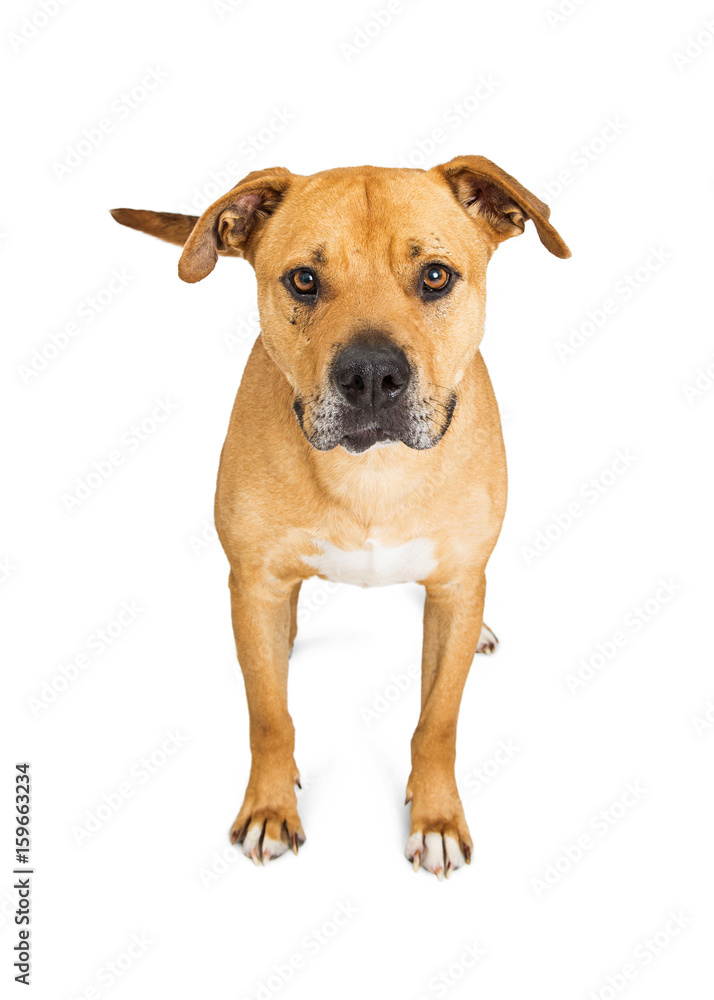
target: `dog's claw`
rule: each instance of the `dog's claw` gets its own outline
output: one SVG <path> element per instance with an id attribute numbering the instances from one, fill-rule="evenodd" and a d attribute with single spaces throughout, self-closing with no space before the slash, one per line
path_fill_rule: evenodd
<path id="1" fill-rule="evenodd" d="M 245 824 L 241 827 L 233 830 L 230 835 L 230 841 L 232 845 L 239 844 L 243 841 L 246 828 Z"/>
<path id="2" fill-rule="evenodd" d="M 421 852 L 417 851 L 414 855 L 413 860 L 413 869 L 415 873 L 419 870 L 421 858 Z"/>
<path id="3" fill-rule="evenodd" d="M 482 627 L 476 652 L 481 654 L 490 655 L 495 652 L 499 641 L 495 634 L 484 624 Z"/>
<path id="4" fill-rule="evenodd" d="M 443 881 L 444 879 L 444 872 L 442 868 L 438 867 L 435 871 L 436 876 L 439 881 Z"/>

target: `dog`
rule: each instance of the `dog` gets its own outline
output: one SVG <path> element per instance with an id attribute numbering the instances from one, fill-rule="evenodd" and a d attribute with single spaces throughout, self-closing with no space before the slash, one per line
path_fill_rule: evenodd
<path id="1" fill-rule="evenodd" d="M 313 576 L 367 587 L 418 581 L 425 589 L 420 717 L 411 742 L 411 771 L 405 793 L 411 812 L 406 858 L 441 879 L 471 860 L 472 843 L 455 779 L 456 728 L 462 692 L 475 652 L 492 653 L 498 640 L 483 622 L 486 565 L 499 535 L 506 505 L 507 475 L 499 412 L 479 346 L 483 337 L 487 264 L 500 242 L 522 233 L 531 219 L 545 249 L 562 259 L 571 253 L 549 221 L 549 208 L 506 172 L 482 156 L 462 156 L 428 170 L 372 167 L 338 168 L 303 177 L 281 167 L 252 172 L 198 217 L 122 208 L 111 212 L 117 222 L 183 247 L 177 270 L 185 282 L 199 282 L 213 270 L 219 256 L 246 258 L 256 272 L 261 330 L 247 362 L 220 459 L 214 521 L 228 560 L 233 631 L 248 700 L 252 763 L 245 797 L 229 836 L 258 865 L 305 843 L 294 790 L 300 779 L 294 756 L 294 729 L 287 703 L 288 661 L 296 635 L 298 597 L 303 580 Z"/>

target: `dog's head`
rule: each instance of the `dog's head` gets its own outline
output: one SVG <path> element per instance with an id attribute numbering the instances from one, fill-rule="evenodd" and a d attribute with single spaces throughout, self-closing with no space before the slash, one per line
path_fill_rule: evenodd
<path id="1" fill-rule="evenodd" d="M 178 266 L 181 279 L 196 283 L 212 271 L 219 255 L 246 257 L 257 275 L 262 338 L 266 349 L 293 387 L 295 413 L 307 440 L 317 449 L 328 450 L 340 445 L 357 454 L 376 444 L 400 441 L 415 450 L 434 447 L 446 432 L 457 402 L 459 382 L 479 346 L 483 332 L 486 265 L 499 242 L 523 232 L 527 219 L 533 220 L 542 244 L 559 258 L 571 256 L 567 246 L 548 221 L 549 207 L 484 157 L 465 156 L 429 170 L 364 167 L 331 170 L 309 176 L 297 176 L 282 168 L 255 171 L 197 217 L 122 209 L 112 212 L 116 221 L 185 247 Z"/>

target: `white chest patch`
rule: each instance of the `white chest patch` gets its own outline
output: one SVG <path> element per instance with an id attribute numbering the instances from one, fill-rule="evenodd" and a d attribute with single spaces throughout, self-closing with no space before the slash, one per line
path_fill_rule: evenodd
<path id="1" fill-rule="evenodd" d="M 343 550 L 327 541 L 315 540 L 321 551 L 319 555 L 310 557 L 306 560 L 321 575 L 334 582 L 341 582 L 361 586 L 381 586 L 400 583 L 414 582 L 427 578 L 437 565 L 433 544 L 429 539 L 417 538 L 398 546 L 385 546 L 372 539 L 367 540 L 364 548 L 357 550 Z"/>

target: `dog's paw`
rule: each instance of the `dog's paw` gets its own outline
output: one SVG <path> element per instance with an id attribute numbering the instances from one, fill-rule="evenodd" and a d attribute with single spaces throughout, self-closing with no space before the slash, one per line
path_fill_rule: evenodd
<path id="1" fill-rule="evenodd" d="M 414 764 L 407 785 L 405 804 L 411 803 L 410 833 L 405 850 L 405 856 L 413 865 L 415 872 L 421 867 L 434 874 L 441 880 L 448 877 L 456 869 L 471 862 L 472 841 L 451 767 L 438 767 L 432 762 L 426 764 L 422 761 Z"/>
<path id="2" fill-rule="evenodd" d="M 485 623 L 483 623 L 476 652 L 488 655 L 495 652 L 499 641 L 495 634 L 491 631 Z"/>
<path id="3" fill-rule="evenodd" d="M 306 839 L 296 809 L 255 808 L 247 811 L 244 805 L 230 831 L 231 844 L 241 844 L 243 853 L 257 865 L 264 864 L 280 856 L 290 849 L 296 854 Z"/>
<path id="4" fill-rule="evenodd" d="M 455 827 L 440 828 L 442 824 L 424 824 L 424 828 L 412 832 L 407 842 L 405 853 L 407 860 L 411 861 L 416 872 L 421 867 L 437 876 L 439 880 L 448 879 L 452 871 L 466 864 L 470 864 L 472 846 L 468 831 L 460 834 Z"/>
<path id="5" fill-rule="evenodd" d="M 411 777 L 407 795 L 407 802 L 412 802 L 410 835 L 405 848 L 405 856 L 413 865 L 415 872 L 421 867 L 436 875 L 439 880 L 449 877 L 452 871 L 466 864 L 470 864 L 472 847 L 472 842 L 461 803 L 455 790 L 453 796 L 426 798 L 418 794 Z"/>

